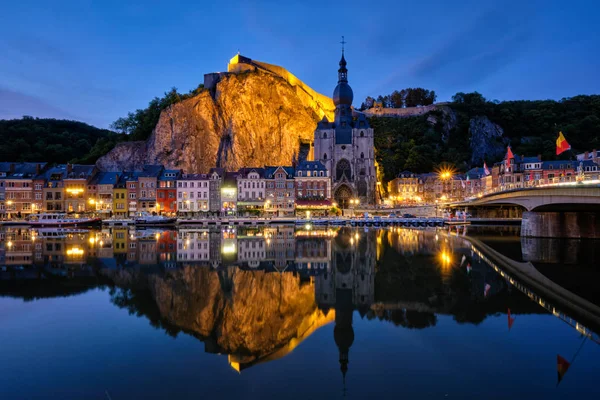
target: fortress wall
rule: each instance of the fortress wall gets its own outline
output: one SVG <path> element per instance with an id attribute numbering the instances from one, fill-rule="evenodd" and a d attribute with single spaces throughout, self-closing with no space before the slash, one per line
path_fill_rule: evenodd
<path id="1" fill-rule="evenodd" d="M 444 103 L 440 103 L 431 105 L 418 107 L 396 108 L 371 108 L 362 112 L 368 117 L 378 116 L 379 117 L 396 117 L 400 118 L 416 116 L 423 115 L 431 111 L 435 110 L 439 106 L 446 104 Z"/>

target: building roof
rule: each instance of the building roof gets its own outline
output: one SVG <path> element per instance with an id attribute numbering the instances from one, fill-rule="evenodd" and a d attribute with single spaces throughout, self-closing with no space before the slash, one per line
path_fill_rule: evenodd
<path id="1" fill-rule="evenodd" d="M 237 173 L 237 178 L 239 179 L 243 179 L 247 178 L 248 174 L 252 172 L 254 172 L 258 173 L 259 177 L 260 178 L 264 178 L 265 170 L 264 168 L 259 168 L 247 167 L 245 168 L 240 168 Z"/>
<path id="2" fill-rule="evenodd" d="M 71 165 L 67 164 L 67 175 L 64 179 L 90 179 L 93 175 L 96 169 L 95 165 L 87 165 L 73 164 Z M 68 171 L 70 167 L 70 172 Z"/>
<path id="3" fill-rule="evenodd" d="M 468 177 L 470 179 L 478 179 L 486 175 L 485 174 L 484 168 L 480 167 L 475 167 L 466 172 L 466 177 Z"/>
<path id="4" fill-rule="evenodd" d="M 48 164 L 44 162 L 45 163 L 27 162 L 23 162 L 21 163 L 1 163 L 0 169 L 0 173 L 8 178 L 13 179 L 33 179 L 42 172 L 44 171 Z"/>
<path id="5" fill-rule="evenodd" d="M 268 179 L 273 179 L 275 171 L 280 168 L 284 170 L 287 176 L 287 180 L 293 177 L 295 173 L 295 171 L 294 167 L 284 166 L 266 166 L 265 169 L 265 178 Z"/>
<path id="6" fill-rule="evenodd" d="M 118 182 L 122 172 L 107 171 L 105 172 L 98 172 L 90 182 L 90 184 L 95 185 L 114 185 Z"/>
<path id="7" fill-rule="evenodd" d="M 162 174 L 164 167 L 161 165 L 144 165 L 142 171 L 140 171 L 136 172 L 137 178 L 142 177 L 157 178 Z"/>
<path id="8" fill-rule="evenodd" d="M 179 178 L 176 180 L 182 180 L 180 181 L 187 180 L 208 180 L 208 175 L 206 174 L 181 174 Z"/>
<path id="9" fill-rule="evenodd" d="M 326 171 L 326 167 L 319 161 L 301 161 L 296 168 L 296 171 Z"/>
<path id="10" fill-rule="evenodd" d="M 542 162 L 542 169 L 550 169 L 551 166 L 552 168 L 553 169 L 575 169 L 578 165 L 577 161 L 563 160 L 556 160 L 552 161 L 546 161 Z"/>
<path id="11" fill-rule="evenodd" d="M 182 172 L 182 170 L 164 169 L 160 175 L 158 179 L 162 181 L 172 181 L 176 180 L 181 176 Z"/>

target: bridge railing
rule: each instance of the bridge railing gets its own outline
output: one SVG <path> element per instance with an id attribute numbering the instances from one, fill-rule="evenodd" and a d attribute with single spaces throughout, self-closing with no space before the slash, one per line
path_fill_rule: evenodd
<path id="1" fill-rule="evenodd" d="M 583 185 L 596 185 L 600 184 L 600 179 L 590 176 L 574 176 L 570 177 L 560 177 L 548 179 L 543 179 L 531 181 L 527 181 L 504 184 L 494 188 L 489 188 L 469 196 L 465 196 L 465 200 L 474 200 L 485 196 L 524 189 L 557 187 L 563 187 Z"/>

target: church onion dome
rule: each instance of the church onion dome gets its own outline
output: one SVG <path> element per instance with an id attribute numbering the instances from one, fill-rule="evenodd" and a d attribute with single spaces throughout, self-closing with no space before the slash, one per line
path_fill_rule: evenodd
<path id="1" fill-rule="evenodd" d="M 344 55 L 343 50 L 341 59 L 339 63 L 340 68 L 338 70 L 338 84 L 335 89 L 333 95 L 333 100 L 336 107 L 340 105 L 346 105 L 351 106 L 353 99 L 353 92 L 348 83 L 347 75 L 348 71 L 346 67 L 347 64 Z"/>
<path id="2" fill-rule="evenodd" d="M 340 82 L 334 90 L 333 97 L 333 101 L 335 106 L 342 105 L 346 105 L 351 106 L 353 101 L 353 92 L 351 88 L 347 82 Z"/>

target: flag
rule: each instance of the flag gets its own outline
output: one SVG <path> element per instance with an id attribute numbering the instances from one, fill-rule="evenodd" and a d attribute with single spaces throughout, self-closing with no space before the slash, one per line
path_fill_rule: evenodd
<path id="1" fill-rule="evenodd" d="M 461 261 L 460 266 L 461 268 L 466 259 L 466 257 L 467 256 L 463 255 Z"/>
<path id="2" fill-rule="evenodd" d="M 461 184 L 463 189 L 467 188 L 466 187 L 465 181 L 461 179 Z"/>
<path id="3" fill-rule="evenodd" d="M 510 146 L 507 147 L 507 151 L 506 160 L 508 161 L 515 158 L 510 147 Z"/>
<path id="4" fill-rule="evenodd" d="M 557 385 L 560 383 L 567 371 L 571 364 L 566 359 L 559 355 L 557 355 L 557 364 L 558 380 Z"/>
<path id="5" fill-rule="evenodd" d="M 486 283 L 484 289 L 484 297 L 487 297 L 491 288 L 491 285 L 490 285 Z"/>
<path id="6" fill-rule="evenodd" d="M 491 175 L 490 174 L 490 172 L 485 162 L 484 163 L 484 167 L 483 165 L 484 170 L 484 174 L 487 176 Z"/>
<path id="7" fill-rule="evenodd" d="M 556 155 L 559 155 L 565 151 L 569 150 L 572 148 L 566 140 L 562 132 L 559 132 L 559 135 L 556 141 Z"/>
<path id="8" fill-rule="evenodd" d="M 508 310 L 508 327 L 509 331 L 511 329 L 514 322 L 515 318 L 512 318 L 510 310 L 510 307 Z"/>
<path id="9" fill-rule="evenodd" d="M 472 264 L 468 263 L 466 268 L 467 270 L 467 272 L 469 275 L 472 269 L 471 265 Z"/>

